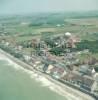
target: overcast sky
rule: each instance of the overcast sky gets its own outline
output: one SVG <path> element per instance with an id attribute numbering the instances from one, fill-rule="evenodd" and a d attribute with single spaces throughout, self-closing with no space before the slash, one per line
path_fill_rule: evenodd
<path id="1" fill-rule="evenodd" d="M 83 11 L 94 10 L 98 10 L 98 0 L 0 0 L 0 14 L 19 14 L 26 13 L 41 12 L 47 12 L 62 11 Z"/>

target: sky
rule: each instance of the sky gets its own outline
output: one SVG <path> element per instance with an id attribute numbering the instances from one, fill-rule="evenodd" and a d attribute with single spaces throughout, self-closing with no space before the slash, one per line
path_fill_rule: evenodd
<path id="1" fill-rule="evenodd" d="M 0 0 L 0 14 L 20 14 L 27 13 L 42 12 L 58 12 L 62 11 L 66 12 L 73 11 L 87 11 L 98 10 L 98 0 Z"/>

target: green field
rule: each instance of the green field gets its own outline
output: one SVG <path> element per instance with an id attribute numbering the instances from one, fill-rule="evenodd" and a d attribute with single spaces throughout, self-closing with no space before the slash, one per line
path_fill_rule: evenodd
<path id="1" fill-rule="evenodd" d="M 20 44 L 18 43 L 29 41 L 35 38 L 42 38 L 62 35 L 67 32 L 71 32 L 71 33 L 76 35 L 82 40 L 94 41 L 98 40 L 98 15 L 97 17 L 96 13 L 91 16 L 90 13 L 84 14 L 86 13 L 80 14 L 65 14 L 59 13 L 61 14 L 56 13 L 58 14 L 46 14 L 25 16 L 21 16 L 5 17 L 1 18 L 0 16 L 0 30 L 1 40 L 4 39 L 14 45 L 16 43 Z M 94 53 L 93 55 L 97 57 L 98 53 Z M 25 51 L 29 51 L 27 48 Z"/>

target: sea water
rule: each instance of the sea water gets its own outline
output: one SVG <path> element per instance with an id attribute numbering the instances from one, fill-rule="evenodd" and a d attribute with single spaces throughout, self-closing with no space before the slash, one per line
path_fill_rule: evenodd
<path id="1" fill-rule="evenodd" d="M 1 56 L 0 61 L 0 100 L 69 100 L 66 97 L 61 95 L 61 94 L 58 93 L 60 92 L 55 90 L 53 86 L 51 86 L 52 83 L 43 77 L 41 76 L 39 76 L 35 73 L 24 69 L 20 66 L 16 64 L 10 60 L 5 58 L 3 60 Z"/>

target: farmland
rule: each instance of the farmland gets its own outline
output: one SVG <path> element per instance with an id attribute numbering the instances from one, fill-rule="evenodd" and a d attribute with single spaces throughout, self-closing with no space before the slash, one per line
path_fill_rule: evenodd
<path id="1" fill-rule="evenodd" d="M 50 14 L 43 14 L 37 15 L 19 16 L 14 16 L 4 17 L 0 17 L 0 32 L 1 40 L 4 39 L 12 44 L 21 44 L 19 43 L 29 41 L 35 38 L 51 37 L 56 36 L 60 36 L 67 32 L 74 34 L 83 40 L 94 41 L 98 40 L 98 16 L 95 14 L 92 15 L 92 16 L 88 13 L 89 14 L 83 13 L 85 14 L 67 14 L 57 13 L 53 14 L 54 13 Z M 25 51 L 29 50 L 27 49 L 23 51 Z M 95 54 L 94 54 L 92 55 L 97 55 Z"/>

